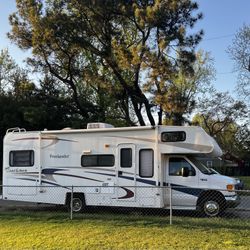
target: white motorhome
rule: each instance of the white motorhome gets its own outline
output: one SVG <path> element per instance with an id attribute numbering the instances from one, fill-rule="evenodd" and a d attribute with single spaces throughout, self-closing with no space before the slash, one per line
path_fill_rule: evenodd
<path id="1" fill-rule="evenodd" d="M 73 185 L 73 208 L 75 212 L 82 210 L 85 206 L 112 206 L 170 208 L 170 194 L 172 209 L 185 209 L 194 210 L 199 209 L 209 216 L 216 216 L 227 207 L 236 207 L 239 203 L 239 199 L 236 193 L 237 185 L 235 180 L 225 176 L 212 174 L 206 167 L 196 160 L 196 156 L 205 156 L 218 157 L 222 152 L 216 142 L 202 128 L 193 126 L 186 127 L 180 126 L 155 126 L 114 128 L 110 125 L 102 123 L 93 123 L 88 125 L 87 129 L 72 129 L 68 128 L 61 130 L 29 132 L 24 129 L 15 128 L 8 130 L 4 139 L 3 166 L 3 199 L 56 204 L 70 204 L 71 188 Z M 169 188 L 165 186 L 172 186 L 172 192 Z"/>

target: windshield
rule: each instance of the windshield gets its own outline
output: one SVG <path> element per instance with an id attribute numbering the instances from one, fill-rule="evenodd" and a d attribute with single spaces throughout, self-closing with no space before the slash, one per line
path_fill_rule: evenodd
<path id="1" fill-rule="evenodd" d="M 214 169 L 213 168 L 209 168 L 210 171 L 215 174 L 219 174 L 220 176 L 220 173 Z"/>
<path id="2" fill-rule="evenodd" d="M 209 175 L 214 174 L 214 172 L 210 170 L 202 163 L 197 159 L 194 157 L 189 157 L 189 158 L 194 165 L 204 174 Z"/>

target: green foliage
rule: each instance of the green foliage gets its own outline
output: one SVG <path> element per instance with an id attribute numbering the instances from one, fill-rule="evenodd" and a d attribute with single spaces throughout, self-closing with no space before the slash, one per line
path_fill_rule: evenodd
<path id="1" fill-rule="evenodd" d="M 93 213 L 76 216 L 73 221 L 67 220 L 68 214 L 59 212 L 31 212 L 27 213 L 19 211 L 3 212 L 2 210 L 0 217 L 0 244 L 3 249 L 188 249 L 248 249 L 250 242 L 248 233 L 250 229 L 250 225 L 249 220 L 214 218 L 211 219 L 183 217 L 174 217 L 172 226 L 169 225 L 169 216 L 159 216 L 119 214 L 113 214 L 103 213 L 97 214 Z"/>
<path id="2" fill-rule="evenodd" d="M 142 112 L 145 112 L 148 120 L 152 125 L 156 123 L 152 114 L 155 107 L 162 106 L 156 101 L 148 100 L 148 92 L 144 87 L 143 78 L 148 78 L 151 85 L 173 80 L 180 72 L 193 72 L 193 65 L 195 58 L 194 48 L 201 39 L 202 31 L 192 35 L 187 35 L 187 30 L 191 28 L 203 15 L 194 13 L 199 5 L 189 0 L 179 1 L 175 0 L 139 1 L 109 0 L 103 1 L 51 0 L 46 2 L 29 0 L 24 1 L 16 0 L 18 11 L 10 17 L 12 29 L 8 37 L 22 49 L 32 49 L 33 56 L 29 61 L 38 71 L 48 71 L 58 79 L 68 86 L 72 93 L 72 97 L 82 116 L 86 119 L 90 120 L 99 115 L 98 112 L 103 108 L 95 98 L 99 98 L 102 91 L 107 91 L 104 98 L 109 99 L 106 109 L 116 110 L 116 116 L 124 118 L 127 124 L 134 124 L 133 114 L 143 126 L 146 122 Z M 110 103 L 115 103 L 115 106 L 108 107 Z M 124 96 L 128 97 L 124 100 L 120 98 Z M 111 119 L 104 115 L 104 119 Z"/>
<path id="3" fill-rule="evenodd" d="M 11 58 L 7 49 L 0 51 L 0 92 L 1 94 L 9 88 L 9 81 L 15 74 L 15 69 L 17 66 L 14 60 Z"/>
<path id="4" fill-rule="evenodd" d="M 244 24 L 238 31 L 236 34 L 232 44 L 228 49 L 228 52 L 235 64 L 235 67 L 238 72 L 238 89 L 240 97 L 245 97 L 249 104 L 250 100 L 250 25 Z"/>
<path id="5" fill-rule="evenodd" d="M 222 148 L 224 152 L 228 152 L 241 158 L 249 158 L 250 147 L 249 143 L 250 141 L 249 120 L 249 112 L 244 102 L 235 100 L 227 93 L 218 92 L 213 89 L 211 89 L 212 94 L 203 97 L 199 105 L 199 112 L 193 118 L 192 123 L 200 126 L 204 128 L 211 136 L 216 138 L 217 141 Z"/>
<path id="6" fill-rule="evenodd" d="M 206 92 L 210 85 L 210 82 L 214 74 L 213 65 L 210 58 L 209 54 L 199 51 L 196 55 L 196 61 L 192 65 L 192 73 L 182 68 L 179 72 L 172 76 L 170 81 L 167 80 L 163 81 L 158 81 L 155 79 L 159 79 L 157 73 L 155 76 L 154 86 L 149 81 L 148 87 L 153 95 L 154 102 L 158 104 L 161 108 L 161 109 L 165 114 L 165 119 L 164 123 L 169 124 L 183 125 L 185 120 L 185 116 L 192 114 L 191 113 L 197 105 L 196 99 L 198 94 Z"/>
<path id="7" fill-rule="evenodd" d="M 35 87 L 35 84 L 21 84 L 15 88 L 15 92 L 3 94 L 0 97 L 1 110 L 0 113 L 0 132 L 2 136 L 4 135 L 6 130 L 11 127 L 24 127 L 28 130 L 35 130 L 47 128 L 50 129 L 59 129 L 65 127 L 71 127 L 74 123 L 74 117 L 77 113 L 75 108 L 71 106 L 70 101 L 68 98 L 62 95 L 59 90 L 55 91 L 52 85 L 44 84 L 39 88 Z M 79 116 L 78 118 L 79 122 L 81 120 Z"/>

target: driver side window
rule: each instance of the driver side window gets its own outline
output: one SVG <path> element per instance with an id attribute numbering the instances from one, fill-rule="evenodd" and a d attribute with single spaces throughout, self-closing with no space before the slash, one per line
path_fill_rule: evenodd
<path id="1" fill-rule="evenodd" d="M 172 176 L 182 176 L 181 171 L 182 167 L 183 169 L 184 167 L 189 169 L 189 176 L 196 176 L 195 169 L 191 166 L 192 165 L 183 158 L 179 157 L 174 157 L 169 159 L 169 175 Z"/>

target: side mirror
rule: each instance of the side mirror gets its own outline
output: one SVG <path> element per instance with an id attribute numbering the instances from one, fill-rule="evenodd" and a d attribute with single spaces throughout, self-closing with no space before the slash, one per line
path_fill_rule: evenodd
<path id="1" fill-rule="evenodd" d="M 186 177 L 190 176 L 189 175 L 189 168 L 187 167 L 182 167 L 181 170 L 181 176 Z"/>

